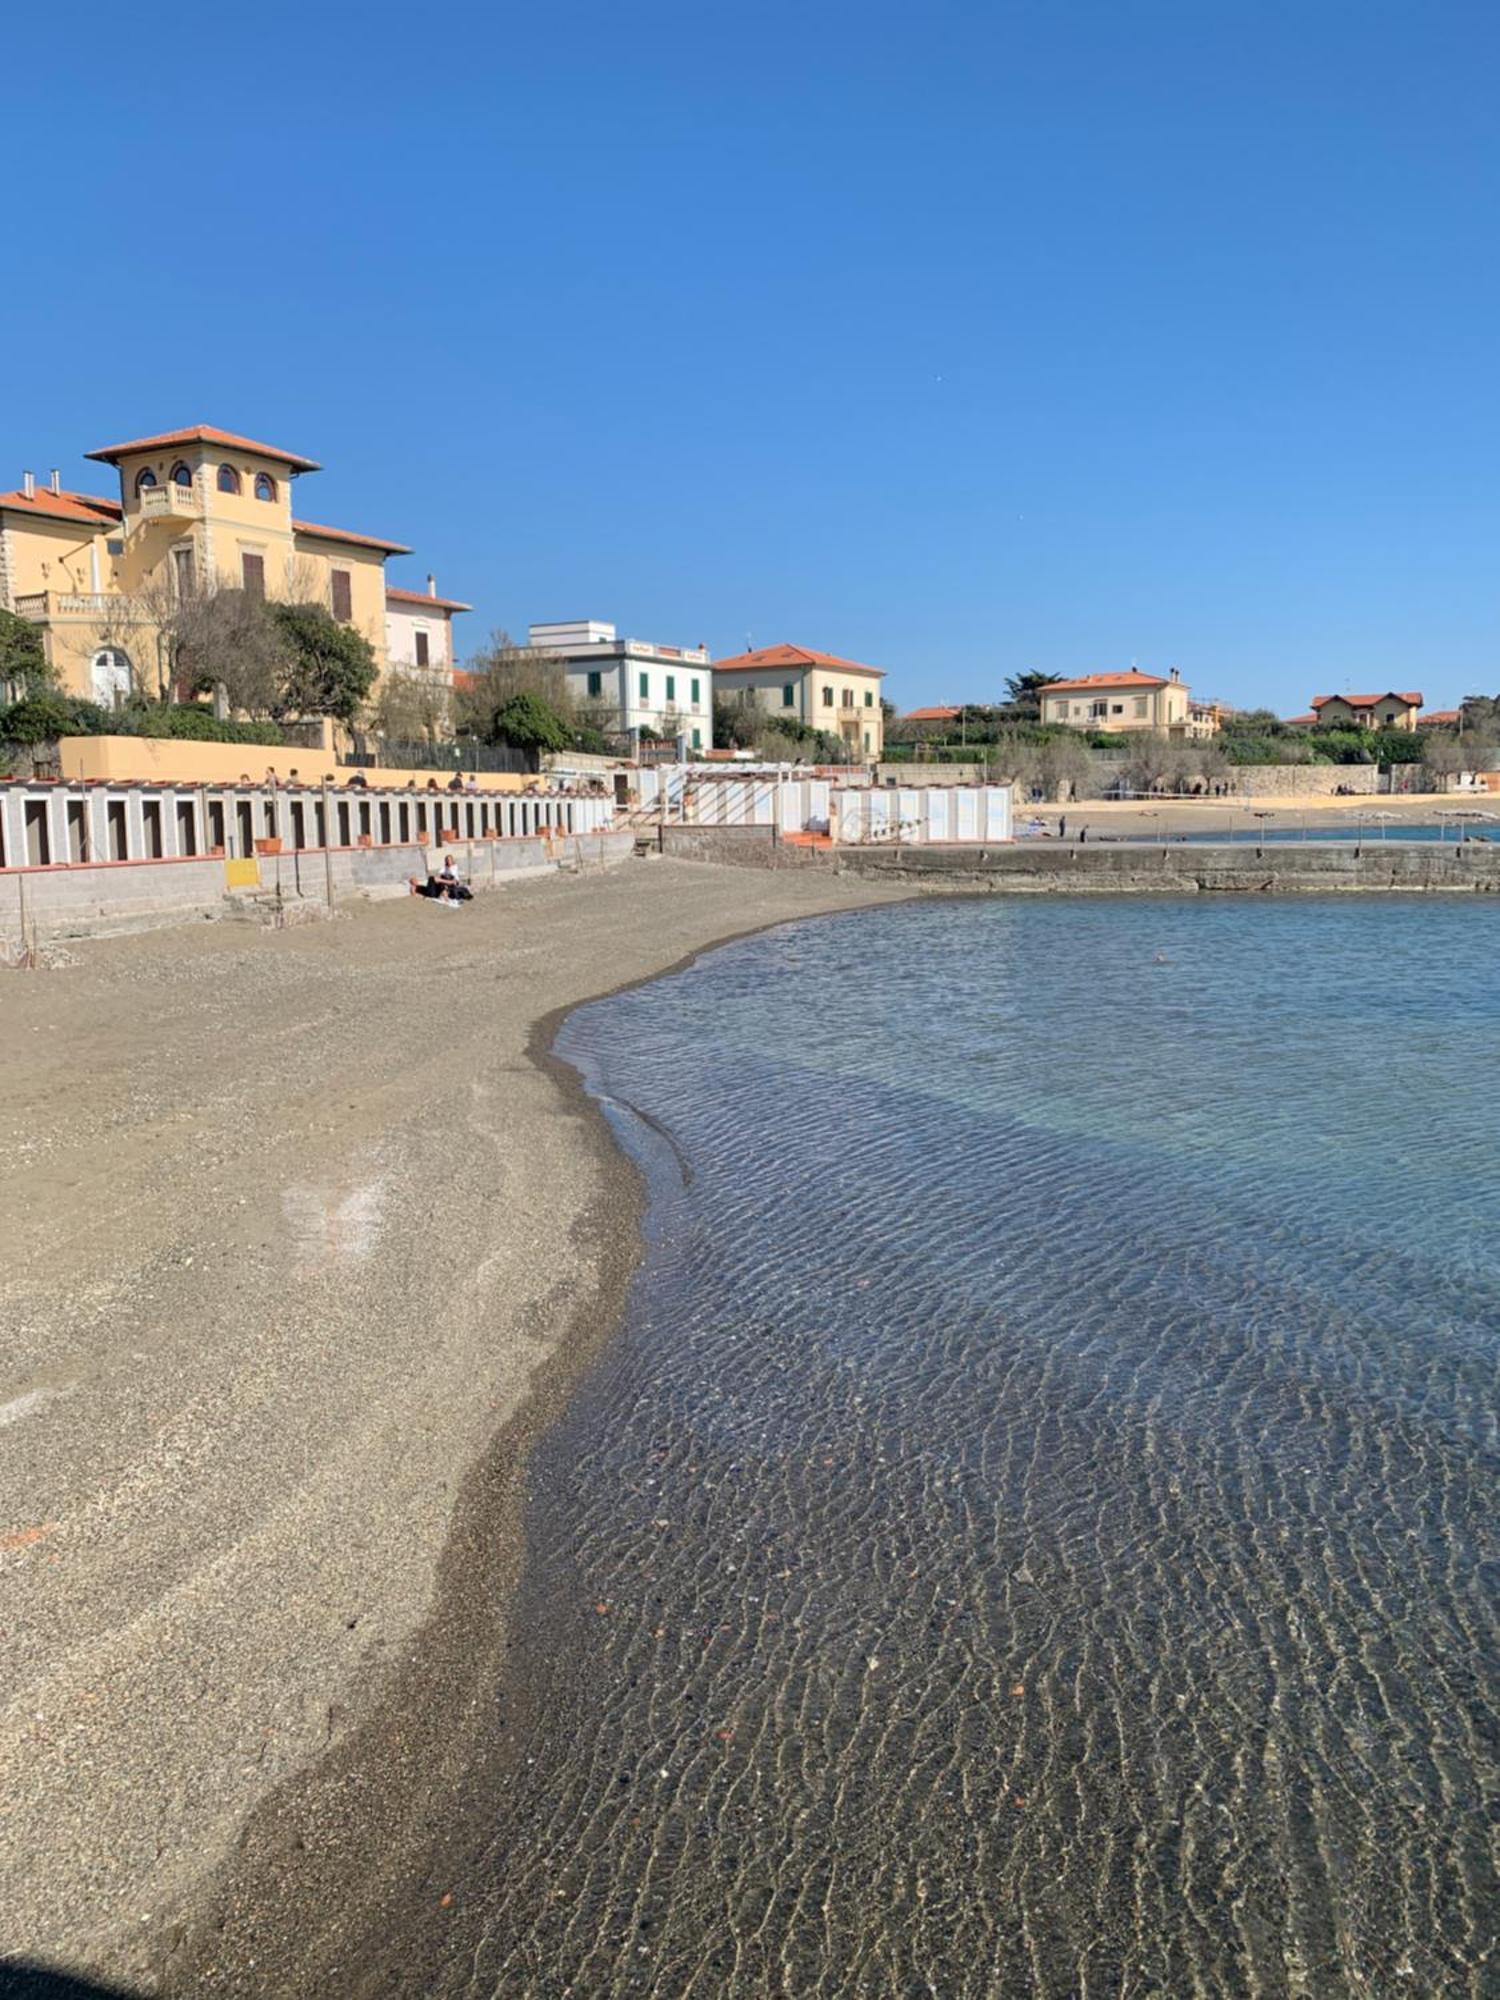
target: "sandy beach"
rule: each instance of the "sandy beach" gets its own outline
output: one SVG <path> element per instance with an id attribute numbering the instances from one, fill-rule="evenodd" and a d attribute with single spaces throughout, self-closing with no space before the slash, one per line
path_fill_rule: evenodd
<path id="1" fill-rule="evenodd" d="M 1166 835 L 1244 832 L 1254 829 L 1349 829 L 1352 838 L 1360 824 L 1387 824 L 1392 837 L 1398 834 L 1401 822 L 1428 823 L 1458 811 L 1500 814 L 1500 798 L 1489 794 L 1431 793 L 1339 797 L 1280 794 L 1251 798 L 1163 798 L 1147 804 L 1138 801 L 1086 800 L 1067 805 L 1015 806 L 1018 827 L 1035 818 L 1054 834 L 1064 819 L 1070 836 L 1085 827 L 1089 838 L 1151 839 Z"/>
<path id="2" fill-rule="evenodd" d="M 504 1647 L 503 1597 L 515 1572 L 523 1458 L 612 1322 L 637 1253 L 640 1189 L 572 1074 L 546 1053 L 554 1019 L 580 1000 L 656 974 L 722 938 L 786 919 L 892 899 L 890 890 L 825 873 L 765 874 L 657 859 L 517 885 L 456 914 L 406 899 L 283 933 L 220 925 L 77 945 L 62 970 L 4 975 L 3 1322 L 0 1578 L 7 1690 L 0 1716 L 0 1871 L 7 1881 L 0 1958 L 86 1975 L 134 1993 L 356 1992 L 359 1967 L 326 1974 L 368 1913 L 400 1895 L 442 1831 L 431 1805 L 484 1730 L 485 1665 Z"/>

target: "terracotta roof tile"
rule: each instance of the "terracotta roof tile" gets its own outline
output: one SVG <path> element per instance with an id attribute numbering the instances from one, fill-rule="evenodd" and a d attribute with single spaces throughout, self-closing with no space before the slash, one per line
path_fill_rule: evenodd
<path id="1" fill-rule="evenodd" d="M 956 706 L 932 706 L 909 710 L 903 719 L 909 721 L 942 721 L 956 719 L 962 711 Z"/>
<path id="2" fill-rule="evenodd" d="M 54 493 L 49 489 L 37 490 L 29 500 L 22 489 L 0 493 L 0 508 L 102 528 L 117 525 L 122 517 L 119 502 L 71 491 Z"/>
<path id="3" fill-rule="evenodd" d="M 196 425 L 100 448 L 84 455 L 91 459 L 114 464 L 123 456 L 163 447 L 200 442 L 218 445 L 227 449 L 244 451 L 273 460 L 299 471 L 314 471 L 320 469 L 318 462 L 271 445 L 207 425 Z"/>
<path id="4" fill-rule="evenodd" d="M 1369 707 L 1387 699 L 1394 699 L 1419 708 L 1423 699 L 1421 692 L 1388 690 L 1383 692 L 1351 694 L 1319 694 L 1312 698 L 1311 706 L 1315 711 L 1330 701 L 1338 700 L 1353 708 Z"/>
<path id="5" fill-rule="evenodd" d="M 742 671 L 764 668 L 821 666 L 832 670 L 884 677 L 885 671 L 829 654 L 784 643 L 713 662 L 713 673 Z"/>
<path id="6" fill-rule="evenodd" d="M 374 537 L 325 525 L 294 519 L 292 525 L 295 534 L 358 545 L 394 554 L 410 554 L 411 548 L 386 539 Z"/>
<path id="7" fill-rule="evenodd" d="M 1040 695 L 1114 687 L 1155 687 L 1171 685 L 1167 677 L 1146 674 L 1133 669 L 1116 673 L 1106 673 L 1051 682 L 1037 689 Z"/>
<path id="8" fill-rule="evenodd" d="M 388 601 L 460 612 L 472 611 L 472 605 L 456 600 L 451 600 L 423 592 L 388 586 L 385 593 Z"/>

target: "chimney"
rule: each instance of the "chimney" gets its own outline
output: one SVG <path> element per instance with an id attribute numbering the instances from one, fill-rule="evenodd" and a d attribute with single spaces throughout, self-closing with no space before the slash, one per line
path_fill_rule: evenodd
<path id="1" fill-rule="evenodd" d="M 29 500 L 34 498 L 35 492 L 35 474 L 30 470 L 23 471 L 22 490 L 25 498 Z"/>
<path id="2" fill-rule="evenodd" d="M 61 495 L 60 472 L 59 468 L 53 468 L 50 473 L 49 482 L 50 491 L 54 495 Z"/>
<path id="3" fill-rule="evenodd" d="M 431 597 L 436 598 L 436 593 L 435 576 L 431 573 L 429 573 L 426 580 L 427 584 L 427 594 Z"/>

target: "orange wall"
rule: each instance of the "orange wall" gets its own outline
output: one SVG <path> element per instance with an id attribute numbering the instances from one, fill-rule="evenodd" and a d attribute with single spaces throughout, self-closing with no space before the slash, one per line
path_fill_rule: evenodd
<path id="1" fill-rule="evenodd" d="M 325 776 L 342 786 L 354 770 L 336 765 L 329 753 L 297 747 L 226 744 L 128 737 L 64 737 L 58 746 L 63 779 L 232 784 L 244 773 L 258 784 L 272 767 L 283 783 L 295 767 L 304 784 L 320 784 Z M 423 789 L 431 778 L 446 785 L 446 773 L 383 768 L 364 772 L 371 785 L 405 787 L 410 779 Z M 517 773 L 477 773 L 477 788 L 487 792 L 518 792 L 535 780 Z"/>

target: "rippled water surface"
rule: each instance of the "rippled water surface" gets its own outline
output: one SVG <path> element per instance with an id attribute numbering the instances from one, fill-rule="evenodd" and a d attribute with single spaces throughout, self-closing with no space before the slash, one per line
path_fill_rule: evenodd
<path id="1" fill-rule="evenodd" d="M 1380 1995 L 1500 1994 L 1493 1863 L 1500 1031 L 1500 910 L 1464 899 L 1255 902 L 941 902 L 834 918 L 736 943 L 677 976 L 582 1009 L 560 1044 L 605 1099 L 654 1184 L 650 1250 L 624 1329 L 537 1460 L 516 1686 L 501 1692 L 516 1757 L 496 1810 L 483 1939 L 462 1990 L 495 1995 Z"/>

